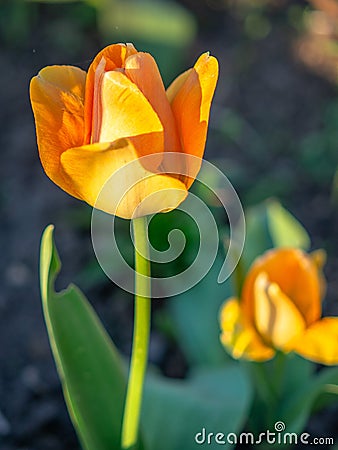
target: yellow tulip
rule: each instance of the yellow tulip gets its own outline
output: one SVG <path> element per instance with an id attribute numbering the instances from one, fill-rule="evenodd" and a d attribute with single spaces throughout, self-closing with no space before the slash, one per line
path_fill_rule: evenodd
<path id="1" fill-rule="evenodd" d="M 277 350 L 286 353 L 293 351 L 307 359 L 327 365 L 338 364 L 338 317 L 327 317 L 321 318 L 321 302 L 325 287 L 325 282 L 320 267 L 323 262 L 323 253 L 307 254 L 298 249 L 284 248 L 271 250 L 255 260 L 246 277 L 240 299 L 232 298 L 225 302 L 221 309 L 220 319 L 221 329 L 221 341 L 226 348 L 234 357 L 257 361 L 264 361 L 272 358 Z"/>
<path id="2" fill-rule="evenodd" d="M 40 158 L 46 174 L 60 187 L 70 194 L 104 211 L 125 218 L 130 218 L 173 209 L 185 199 L 189 188 L 198 172 L 200 163 L 188 172 L 181 158 L 176 159 L 183 167 L 168 167 L 164 157 L 168 151 L 178 155 L 191 155 L 199 159 L 203 157 L 208 125 L 209 113 L 218 75 L 218 64 L 216 59 L 207 53 L 201 55 L 193 67 L 182 74 L 165 90 L 156 62 L 150 54 L 137 51 L 132 44 L 114 44 L 103 49 L 92 62 L 87 73 L 79 68 L 70 66 L 50 66 L 43 69 L 31 80 L 30 92 L 32 107 L 34 113 Z M 100 192 L 112 175 L 127 166 L 132 163 L 119 180 L 126 184 L 126 193 L 120 185 L 116 190 L 111 189 L 108 195 L 99 196 Z M 153 200 L 144 203 L 147 196 Z"/>

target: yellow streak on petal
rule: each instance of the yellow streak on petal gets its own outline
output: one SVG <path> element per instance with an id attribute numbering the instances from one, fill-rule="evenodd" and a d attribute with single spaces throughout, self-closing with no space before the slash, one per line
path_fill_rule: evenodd
<path id="1" fill-rule="evenodd" d="M 101 127 L 99 135 L 99 142 L 113 142 L 122 138 L 130 138 L 139 156 L 143 156 L 156 153 L 162 153 L 164 149 L 164 140 L 163 127 L 158 116 L 149 102 L 140 90 L 125 74 L 118 71 L 111 71 L 104 74 L 102 78 L 100 91 L 101 117 Z M 157 165 L 160 164 L 162 157 L 158 155 Z"/>
<path id="2" fill-rule="evenodd" d="M 92 109 L 92 129 L 90 143 L 99 142 L 99 136 L 101 128 L 101 124 L 102 116 L 101 112 L 102 108 L 101 101 L 101 85 L 103 77 L 105 71 L 106 61 L 103 56 L 95 71 L 94 82 L 93 98 Z"/>
<path id="3" fill-rule="evenodd" d="M 84 144 L 89 144 L 93 133 L 92 127 L 93 123 L 93 112 L 94 94 L 98 67 L 104 60 L 104 71 L 110 71 L 124 67 L 125 61 L 131 54 L 137 53 L 137 51 L 132 44 L 114 44 L 106 47 L 97 54 L 89 67 L 86 79 L 85 98 L 85 137 Z M 100 66 L 99 73 L 101 68 Z"/>
<path id="4" fill-rule="evenodd" d="M 285 295 L 277 284 L 269 282 L 269 280 L 266 273 L 262 272 L 256 279 L 254 287 L 254 303 L 256 328 L 266 342 L 281 350 L 288 351 L 288 343 L 297 336 L 301 335 L 305 329 L 305 322 L 302 316 L 292 301 Z"/>

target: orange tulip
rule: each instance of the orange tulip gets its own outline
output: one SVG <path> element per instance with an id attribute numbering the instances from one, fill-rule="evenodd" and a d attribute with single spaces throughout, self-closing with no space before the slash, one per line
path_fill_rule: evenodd
<path id="1" fill-rule="evenodd" d="M 189 188 L 200 167 L 200 163 L 187 172 L 186 168 L 169 167 L 164 157 L 169 151 L 179 155 L 192 155 L 199 159 L 203 157 L 208 125 L 209 113 L 218 75 L 218 61 L 207 53 L 201 55 L 194 66 L 182 74 L 165 90 L 156 62 L 150 54 L 137 51 L 132 44 L 115 44 L 105 48 L 95 57 L 87 73 L 77 67 L 67 66 L 50 66 L 43 69 L 31 80 L 30 93 L 36 125 L 37 140 L 41 162 L 47 175 L 66 192 L 104 211 L 125 218 L 130 218 L 173 209 L 185 199 Z M 108 195 L 99 195 L 109 178 L 125 166 L 125 172 L 118 178 L 123 185 L 109 190 Z M 178 164 L 184 165 L 181 158 L 177 158 Z M 143 200 L 150 196 L 152 201 Z M 154 155 L 149 159 L 141 157 Z"/>
<path id="2" fill-rule="evenodd" d="M 325 282 L 320 268 L 323 262 L 323 254 L 316 252 L 311 256 L 298 249 L 284 249 L 270 250 L 254 262 L 248 273 L 243 286 L 241 302 L 236 298 L 229 299 L 223 306 L 221 310 L 220 320 L 222 332 L 221 341 L 233 357 L 259 361 L 271 359 L 275 354 L 277 350 L 287 353 L 293 351 L 308 359 L 327 365 L 338 364 L 338 317 L 321 317 L 321 301 L 325 288 Z"/>

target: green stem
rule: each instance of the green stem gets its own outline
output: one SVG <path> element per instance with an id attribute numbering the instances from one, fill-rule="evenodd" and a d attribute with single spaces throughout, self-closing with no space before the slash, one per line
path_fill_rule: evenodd
<path id="1" fill-rule="evenodd" d="M 277 393 L 278 393 L 279 398 L 281 398 L 282 392 L 281 393 L 282 390 L 285 372 L 285 368 L 287 355 L 277 350 L 274 362 L 274 376 L 273 376 L 275 388 Z"/>
<path id="2" fill-rule="evenodd" d="M 133 220 L 133 226 L 135 253 L 135 298 L 134 329 L 132 351 L 126 400 L 122 428 L 122 449 L 133 449 L 138 441 L 139 424 L 144 380 L 147 364 L 148 351 L 150 328 L 151 306 L 151 290 L 149 253 L 147 231 L 147 221 L 146 217 L 142 217 Z"/>
<path id="3" fill-rule="evenodd" d="M 245 271 L 243 265 L 243 261 L 244 260 L 240 259 L 239 260 L 236 267 L 234 271 L 234 277 L 233 279 L 235 296 L 237 296 L 237 298 L 241 298 L 241 292 L 245 277 Z"/>
<path id="4" fill-rule="evenodd" d="M 255 384 L 260 397 L 265 403 L 269 405 L 273 404 L 277 397 L 277 394 L 275 390 L 273 382 L 271 380 L 271 375 L 269 374 L 267 364 L 263 362 L 253 362 L 250 364 L 253 371 L 253 374 L 255 378 Z"/>

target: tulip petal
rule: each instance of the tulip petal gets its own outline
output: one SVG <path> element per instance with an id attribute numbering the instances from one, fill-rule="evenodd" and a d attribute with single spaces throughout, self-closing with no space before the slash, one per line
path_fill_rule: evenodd
<path id="1" fill-rule="evenodd" d="M 286 351 L 288 350 L 288 343 L 294 338 L 302 334 L 305 328 L 305 321 L 295 305 L 281 290 L 279 286 L 275 283 L 270 283 L 266 273 L 262 272 L 256 279 L 254 287 L 254 295 L 255 323 L 258 331 L 266 342 L 270 343 L 274 347 Z"/>
<path id="2" fill-rule="evenodd" d="M 168 88 L 168 93 L 169 97 L 173 97 L 171 104 L 184 152 L 199 158 L 203 158 L 205 144 L 207 133 L 210 108 L 218 76 L 218 64 L 216 59 L 206 53 L 199 57 L 192 70 L 180 76 L 178 80 L 174 81 L 174 85 Z M 189 167 L 189 173 L 190 177 L 186 179 L 187 188 L 191 185 L 199 170 L 202 162 L 196 158 L 196 162 Z"/>
<path id="3" fill-rule="evenodd" d="M 83 145 L 84 135 L 84 94 L 86 73 L 78 68 L 70 66 L 50 66 L 41 70 L 37 76 L 32 79 L 30 86 L 30 94 L 32 107 L 35 119 L 37 139 L 40 158 L 46 174 L 59 186 L 67 192 L 75 197 L 79 196 L 60 165 L 60 157 L 63 152 L 70 148 Z"/>
<path id="4" fill-rule="evenodd" d="M 293 350 L 305 358 L 322 364 L 331 365 L 338 365 L 338 318 L 334 317 L 325 317 L 310 326 L 301 337 L 293 343 Z"/>
<path id="5" fill-rule="evenodd" d="M 136 85 L 128 79 L 126 75 L 117 71 L 112 71 L 104 74 L 101 84 L 100 95 L 101 112 L 100 127 L 98 138 L 98 142 L 113 142 L 122 138 L 129 138 L 138 153 L 139 157 L 149 154 L 162 153 L 164 148 L 164 140 L 163 127 L 159 118 L 146 98 Z M 157 158 L 152 158 L 152 163 L 157 167 L 163 158 L 159 154 Z"/>
<path id="6" fill-rule="evenodd" d="M 166 91 L 166 93 L 168 100 L 170 104 L 172 103 L 175 97 L 193 70 L 192 68 L 187 70 L 175 78 L 175 79 L 169 86 Z"/>
<path id="7" fill-rule="evenodd" d="M 70 149 L 62 155 L 62 164 L 64 169 L 85 201 L 96 208 L 111 214 L 128 219 L 159 212 L 169 211 L 177 207 L 187 197 L 187 191 L 184 184 L 171 176 L 163 174 L 155 174 L 146 170 L 139 160 L 137 151 L 129 140 L 122 139 L 113 143 L 98 143 Z"/>
<path id="8" fill-rule="evenodd" d="M 325 277 L 323 271 L 327 258 L 327 255 L 324 249 L 319 249 L 310 253 L 309 255 L 313 262 L 317 268 L 319 277 L 320 285 L 320 292 L 321 298 L 324 298 L 326 293 L 326 282 Z"/>
<path id="9" fill-rule="evenodd" d="M 278 248 L 267 252 L 253 263 L 246 278 L 242 291 L 243 307 L 248 318 L 252 321 L 254 320 L 254 302 L 253 300 L 254 286 L 257 276 L 262 272 L 266 273 L 270 282 L 278 285 L 281 290 L 294 304 L 305 320 L 307 326 L 319 319 L 321 315 L 321 296 L 322 282 L 316 265 L 310 256 L 298 249 L 290 248 Z"/>
<path id="10" fill-rule="evenodd" d="M 154 59 L 150 54 L 140 52 L 131 56 L 126 60 L 125 67 L 125 73 L 132 82 L 137 85 L 140 90 L 152 106 L 154 110 L 157 114 L 164 128 L 164 150 L 168 152 L 175 152 L 180 151 L 180 144 L 176 128 L 174 117 L 168 100 L 166 94 L 162 79 L 156 63 Z"/>
<path id="11" fill-rule="evenodd" d="M 222 307 L 220 315 L 221 335 L 221 342 L 233 357 L 237 359 L 240 358 L 257 361 L 265 361 L 271 359 L 275 355 L 275 351 L 270 347 L 265 344 L 255 329 L 244 318 L 239 301 L 236 298 L 232 298 L 226 301 Z"/>
<path id="12" fill-rule="evenodd" d="M 44 82 L 49 83 L 55 87 L 59 88 L 61 91 L 68 92 L 80 99 L 83 104 L 84 96 L 86 73 L 85 71 L 77 67 L 71 66 L 60 66 L 54 65 L 52 66 L 48 66 L 40 70 L 37 76 L 32 79 L 38 78 L 40 82 Z"/>
<path id="13" fill-rule="evenodd" d="M 92 62 L 88 70 L 86 81 L 86 86 L 85 90 L 86 94 L 85 109 L 85 138 L 84 142 L 88 144 L 91 142 L 92 129 L 93 123 L 93 107 L 95 98 L 95 92 L 97 92 L 96 85 L 102 73 L 124 67 L 125 60 L 131 55 L 137 53 L 137 51 L 132 44 L 114 44 L 106 47 L 98 53 Z M 97 73 L 99 68 L 99 73 Z"/>

